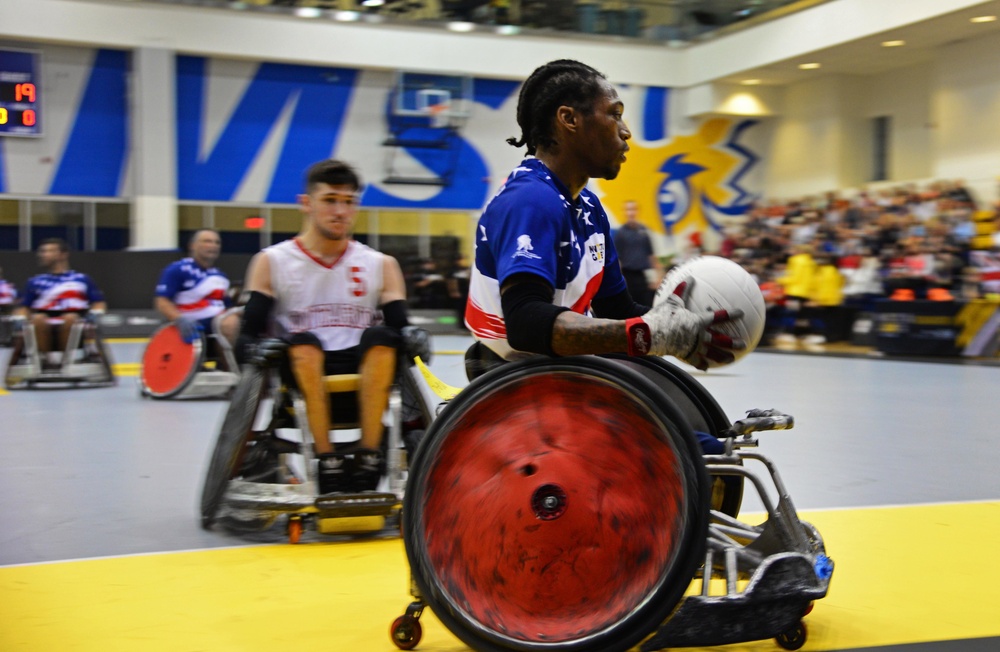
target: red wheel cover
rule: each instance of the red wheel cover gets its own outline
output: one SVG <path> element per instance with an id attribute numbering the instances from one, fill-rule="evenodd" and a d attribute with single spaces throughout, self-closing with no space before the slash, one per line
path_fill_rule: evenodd
<path id="1" fill-rule="evenodd" d="M 663 424 L 630 393 L 607 381 L 572 373 L 556 373 L 513 381 L 475 403 L 460 416 L 439 446 L 425 484 L 422 528 L 430 567 L 452 603 L 489 630 L 518 640 L 548 642 L 576 639 L 612 626 L 645 602 L 672 563 L 686 520 L 684 475 L 674 450 L 664 439 Z"/>
<path id="2" fill-rule="evenodd" d="M 197 370 L 201 362 L 202 347 L 200 339 L 191 344 L 184 342 L 178 329 L 172 325 L 167 325 L 156 332 L 151 338 L 143 354 L 141 383 L 152 396 L 166 396 L 183 388 Z"/>

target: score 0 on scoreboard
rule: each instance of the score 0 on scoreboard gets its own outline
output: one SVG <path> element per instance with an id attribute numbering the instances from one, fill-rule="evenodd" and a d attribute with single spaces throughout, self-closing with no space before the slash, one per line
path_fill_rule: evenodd
<path id="1" fill-rule="evenodd" d="M 23 136 L 41 136 L 41 88 L 39 76 L 39 54 L 36 52 L 0 49 L 0 135 Z"/>

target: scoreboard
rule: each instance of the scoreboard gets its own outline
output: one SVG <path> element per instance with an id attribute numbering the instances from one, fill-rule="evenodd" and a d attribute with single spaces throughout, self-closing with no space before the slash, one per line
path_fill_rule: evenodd
<path id="1" fill-rule="evenodd" d="M 39 76 L 39 53 L 30 51 L 0 49 L 0 135 L 23 136 L 41 136 L 41 86 Z"/>

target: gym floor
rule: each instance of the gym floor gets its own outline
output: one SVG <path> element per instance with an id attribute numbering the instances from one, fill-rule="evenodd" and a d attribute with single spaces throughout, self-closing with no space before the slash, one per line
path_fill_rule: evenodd
<path id="1" fill-rule="evenodd" d="M 252 538 L 200 529 L 197 505 L 203 473 L 226 407 L 224 400 L 158 401 L 140 398 L 136 379 L 143 342 L 121 340 L 110 344 L 119 380 L 110 388 L 0 391 L 0 651 L 160 651 L 255 652 L 281 648 L 301 650 L 392 651 L 388 627 L 410 602 L 408 572 L 402 540 L 390 531 L 364 537 L 307 533 L 299 545 L 288 545 L 280 525 Z M 807 618 L 807 650 L 980 651 L 1000 649 L 1000 562 L 992 544 L 1000 538 L 1000 456 L 995 419 L 1000 366 L 886 359 L 833 350 L 820 354 L 791 351 L 759 351 L 729 368 L 695 374 L 734 421 L 750 408 L 776 408 L 796 416 L 794 430 L 760 433 L 761 452 L 773 458 L 802 518 L 817 526 L 837 567 L 828 594 Z M 435 336 L 434 372 L 447 384 L 465 385 L 461 354 L 472 340 L 457 336 Z M 452 652 L 468 649 L 426 611 L 420 651 Z M 773 640 L 712 649 L 779 650 Z M 749 490 L 742 512 L 760 511 Z M 10 350 L 0 350 L 3 367 Z"/>

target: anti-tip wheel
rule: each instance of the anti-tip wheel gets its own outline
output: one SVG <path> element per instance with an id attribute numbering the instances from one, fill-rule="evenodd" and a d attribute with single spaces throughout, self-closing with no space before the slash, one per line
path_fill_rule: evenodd
<path id="1" fill-rule="evenodd" d="M 775 639 L 779 646 L 786 650 L 797 650 L 803 647 L 807 638 L 807 631 L 805 623 L 801 621 L 791 629 L 783 633 L 778 635 Z"/>
<path id="2" fill-rule="evenodd" d="M 411 650 L 419 644 L 422 636 L 422 628 L 417 618 L 407 614 L 399 617 L 394 620 L 390 628 L 390 636 L 394 645 L 398 648 L 404 650 Z"/>

